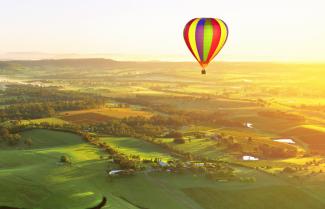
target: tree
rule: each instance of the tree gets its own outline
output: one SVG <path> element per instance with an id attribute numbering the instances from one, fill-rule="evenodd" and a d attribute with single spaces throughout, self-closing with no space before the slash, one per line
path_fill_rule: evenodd
<path id="1" fill-rule="evenodd" d="M 186 141 L 182 138 L 175 138 L 173 141 L 174 143 L 179 144 L 184 144 L 185 142 Z"/>
<path id="2" fill-rule="evenodd" d="M 252 144 L 253 140 L 252 141 L 252 137 L 248 137 L 247 140 L 248 143 L 251 144 Z"/>
<path id="3" fill-rule="evenodd" d="M 71 164 L 71 160 L 66 156 L 64 155 L 60 157 L 60 162 L 63 163 Z"/>
<path id="4" fill-rule="evenodd" d="M 183 136 L 184 135 L 180 132 L 172 131 L 166 135 L 165 136 L 165 137 L 174 138 L 182 138 Z"/>
<path id="5" fill-rule="evenodd" d="M 285 173 L 291 173 L 295 172 L 295 169 L 291 167 L 285 167 L 282 172 Z"/>
<path id="6" fill-rule="evenodd" d="M 31 138 L 27 138 L 24 143 L 30 147 L 33 143 L 32 139 Z"/>
<path id="7" fill-rule="evenodd" d="M 4 127 L 1 127 L 0 130 L 0 137 L 4 139 L 7 139 L 9 137 L 10 133 L 8 129 Z"/>

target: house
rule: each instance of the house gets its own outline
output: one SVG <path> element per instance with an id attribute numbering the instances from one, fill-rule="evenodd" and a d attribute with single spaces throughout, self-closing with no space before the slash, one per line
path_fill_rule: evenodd
<path id="1" fill-rule="evenodd" d="M 162 167 L 168 167 L 168 163 L 162 161 L 158 161 L 158 164 Z"/>
<path id="2" fill-rule="evenodd" d="M 108 172 L 109 175 L 113 176 L 120 175 L 118 174 L 122 172 L 125 170 L 112 170 Z"/>
<path id="3" fill-rule="evenodd" d="M 115 176 L 124 175 L 124 176 L 127 175 L 133 175 L 135 172 L 136 171 L 132 169 L 129 169 L 125 170 L 112 170 L 107 173 L 111 176 Z"/>
<path id="4" fill-rule="evenodd" d="M 244 127 L 249 128 L 253 128 L 253 124 L 248 122 L 246 122 L 245 124 L 244 122 Z"/>
<path id="5" fill-rule="evenodd" d="M 295 144 L 295 141 L 291 140 L 293 139 L 286 138 L 288 139 L 285 138 L 283 139 L 274 139 L 273 141 L 282 143 L 291 144 Z"/>
<path id="6" fill-rule="evenodd" d="M 203 167 L 205 164 L 202 162 L 195 162 L 192 164 L 196 167 Z"/>
<path id="7" fill-rule="evenodd" d="M 246 155 L 245 155 L 243 157 L 242 155 L 242 160 L 247 161 L 255 161 L 260 159 L 252 156 Z"/>

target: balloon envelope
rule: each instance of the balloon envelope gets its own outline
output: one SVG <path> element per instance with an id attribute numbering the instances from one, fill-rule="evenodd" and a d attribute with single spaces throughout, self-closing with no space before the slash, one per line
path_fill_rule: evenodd
<path id="1" fill-rule="evenodd" d="M 228 35 L 228 28 L 224 21 L 216 18 L 196 18 L 189 21 L 186 25 L 184 29 L 184 33 L 183 33 L 186 44 L 192 54 L 204 70 L 211 61 L 220 51 L 224 45 L 227 39 Z"/>

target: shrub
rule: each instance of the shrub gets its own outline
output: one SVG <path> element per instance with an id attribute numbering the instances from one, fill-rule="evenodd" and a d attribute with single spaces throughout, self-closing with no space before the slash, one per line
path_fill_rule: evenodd
<path id="1" fill-rule="evenodd" d="M 295 172 L 294 168 L 290 167 L 285 167 L 282 172 L 285 173 L 291 173 Z"/>
<path id="2" fill-rule="evenodd" d="M 60 158 L 60 162 L 63 163 L 71 163 L 70 159 L 66 156 L 61 156 Z"/>
<path id="3" fill-rule="evenodd" d="M 173 142 L 177 144 L 184 144 L 185 142 L 186 141 L 182 138 L 175 138 Z"/>
<path id="4" fill-rule="evenodd" d="M 182 138 L 183 136 L 184 135 L 180 132 L 172 131 L 171 132 L 165 135 L 165 137 L 172 138 Z"/>

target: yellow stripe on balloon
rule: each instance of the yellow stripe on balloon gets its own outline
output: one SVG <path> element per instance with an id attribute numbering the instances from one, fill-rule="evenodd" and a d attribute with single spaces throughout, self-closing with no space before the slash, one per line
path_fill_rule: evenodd
<path id="1" fill-rule="evenodd" d="M 193 51 L 193 52 L 195 56 L 198 61 L 201 61 L 200 58 L 197 47 L 196 42 L 196 31 L 197 25 L 200 19 L 198 18 L 196 18 L 192 23 L 190 26 L 188 34 L 189 38 L 189 42 Z"/>
<path id="2" fill-rule="evenodd" d="M 227 32 L 227 27 L 224 23 L 224 22 L 216 18 L 215 19 L 218 23 L 220 26 L 221 30 L 221 34 L 219 43 L 216 50 L 215 51 L 211 57 L 210 61 L 211 60 L 212 60 L 220 51 L 224 45 L 227 39 L 228 31 Z"/>

